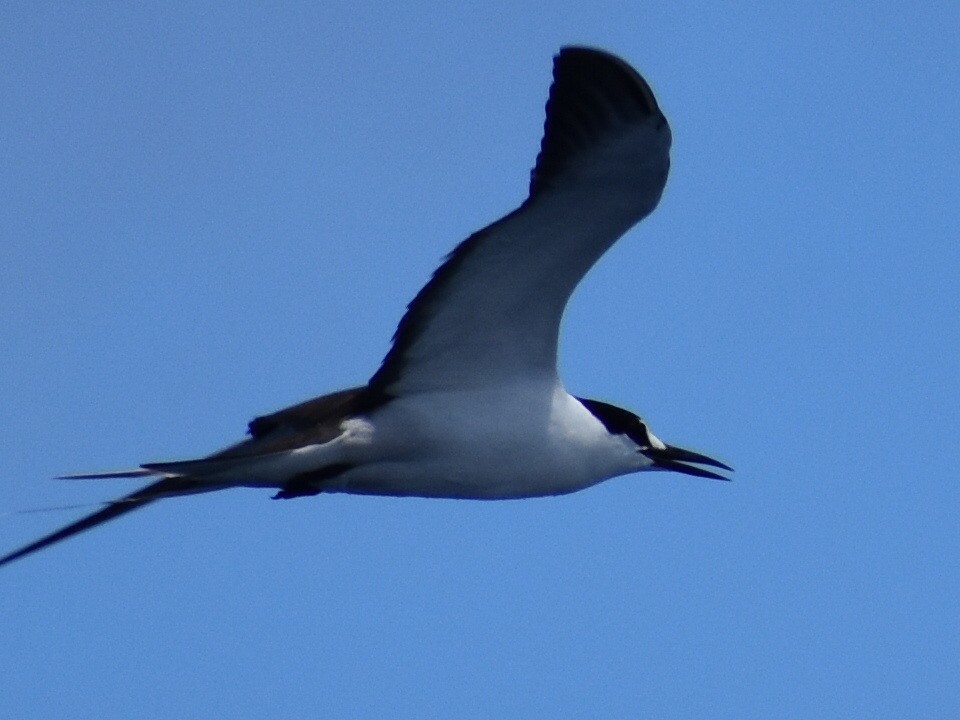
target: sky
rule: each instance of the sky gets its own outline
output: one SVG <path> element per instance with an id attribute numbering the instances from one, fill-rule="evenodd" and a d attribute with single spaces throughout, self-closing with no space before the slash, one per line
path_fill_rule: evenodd
<path id="1" fill-rule="evenodd" d="M 626 476 L 560 499 L 488 502 L 329 496 L 273 502 L 266 491 L 241 490 L 164 501 L 0 571 L 0 716 L 22 718 L 587 718 L 960 717 L 960 485 L 955 468 L 960 428 L 960 317 L 958 305 L 960 198 L 960 5 L 944 2 L 634 3 L 373 3 L 330 0 L 322 3 L 83 3 L 3 3 L 0 27 L 0 550 L 10 550 L 133 488 L 129 481 L 57 482 L 56 475 L 204 455 L 241 438 L 250 417 L 366 380 L 379 364 L 404 307 L 451 246 L 521 202 L 539 142 L 552 56 L 564 44 L 591 44 L 622 55 L 648 79 L 673 129 L 672 171 L 661 206 L 602 259 L 574 294 L 562 327 L 561 370 L 569 391 L 632 408 L 667 442 L 715 455 L 737 468 L 732 484 L 657 472 Z"/>

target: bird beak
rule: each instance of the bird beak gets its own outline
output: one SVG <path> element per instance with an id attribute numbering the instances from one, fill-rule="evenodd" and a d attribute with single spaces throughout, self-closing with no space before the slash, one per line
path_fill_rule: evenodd
<path id="1" fill-rule="evenodd" d="M 663 449 L 651 448 L 642 452 L 653 461 L 653 469 L 674 471 L 694 476 L 729 481 L 729 477 L 695 466 L 699 465 L 706 465 L 733 472 L 732 468 L 722 462 L 698 453 L 678 447 L 666 445 Z"/>

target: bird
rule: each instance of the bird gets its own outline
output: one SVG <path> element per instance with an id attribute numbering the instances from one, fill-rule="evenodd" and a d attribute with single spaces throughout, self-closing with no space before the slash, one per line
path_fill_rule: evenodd
<path id="1" fill-rule="evenodd" d="M 617 240 L 658 206 L 670 168 L 671 129 L 646 80 L 625 60 L 596 47 L 566 46 L 555 55 L 540 149 L 530 175 L 528 197 L 513 211 L 459 243 L 405 309 L 384 359 L 366 384 L 321 396 L 251 420 L 246 439 L 200 459 L 145 463 L 135 469 L 61 476 L 68 479 L 151 478 L 150 484 L 108 503 L 96 512 L 0 558 L 2 566 L 161 499 L 239 487 L 273 489 L 276 500 L 309 497 L 323 493 L 495 500 L 565 495 L 622 475 L 658 469 L 725 481 L 732 468 L 717 459 L 661 441 L 639 415 L 610 403 L 568 394 L 557 372 L 557 351 L 561 319 L 573 291 L 592 266 Z"/>

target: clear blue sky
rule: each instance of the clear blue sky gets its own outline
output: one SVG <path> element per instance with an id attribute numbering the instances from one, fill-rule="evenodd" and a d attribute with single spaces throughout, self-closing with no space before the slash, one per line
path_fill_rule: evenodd
<path id="1" fill-rule="evenodd" d="M 586 42 L 622 54 L 649 79 L 674 130 L 673 171 L 659 210 L 608 254 L 576 293 L 565 322 L 561 365 L 570 391 L 634 407 L 665 440 L 717 455 L 738 469 L 731 485 L 660 473 L 630 476 L 560 499 L 495 503 L 327 497 L 274 503 L 266 492 L 236 491 L 164 502 L 7 568 L 0 575 L 0 716 L 14 718 L 381 718 L 385 717 L 952 718 L 960 716 L 960 481 L 956 472 L 960 415 L 960 248 L 960 47 L 957 3 L 650 3 L 565 1 L 549 4 L 380 3 L 348 2 L 199 5 L 4 3 L 0 18 L 0 512 L 99 501 L 128 491 L 129 482 L 53 482 L 54 475 L 199 455 L 238 439 L 253 415 L 365 380 L 376 367 L 405 304 L 453 244 L 521 201 L 539 140 L 552 54 L 563 44 Z M 78 510 L 0 516 L 0 549 L 9 549 L 76 517 Z"/>

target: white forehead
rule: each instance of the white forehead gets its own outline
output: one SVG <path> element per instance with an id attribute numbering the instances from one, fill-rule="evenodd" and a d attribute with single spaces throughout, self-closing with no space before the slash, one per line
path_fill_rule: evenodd
<path id="1" fill-rule="evenodd" d="M 653 448 L 660 450 L 665 450 L 667 446 L 649 429 L 649 426 L 647 426 L 647 434 L 651 444 Z"/>

